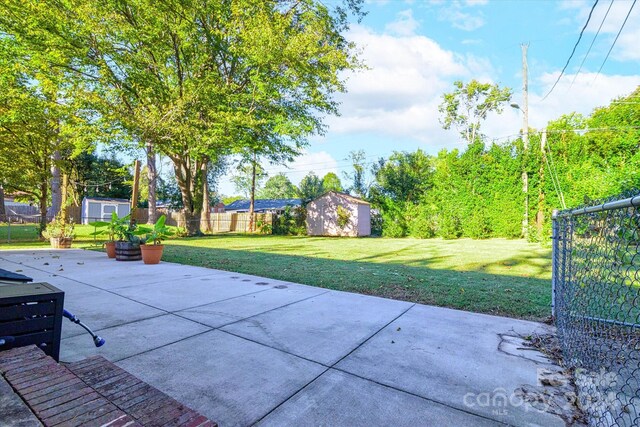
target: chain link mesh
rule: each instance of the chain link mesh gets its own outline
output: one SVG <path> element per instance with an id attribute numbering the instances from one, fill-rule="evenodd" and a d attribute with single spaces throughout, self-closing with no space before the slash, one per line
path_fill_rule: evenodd
<path id="1" fill-rule="evenodd" d="M 554 218 L 553 263 L 554 301 L 556 324 L 566 364 L 575 369 L 579 402 L 593 426 L 640 426 L 640 208 L 633 206 L 638 201 L 636 192 L 596 202 L 580 208 L 561 212 Z"/>

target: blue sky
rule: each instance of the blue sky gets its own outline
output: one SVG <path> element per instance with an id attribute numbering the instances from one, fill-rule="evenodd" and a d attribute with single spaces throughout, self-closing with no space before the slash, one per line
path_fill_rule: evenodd
<path id="1" fill-rule="evenodd" d="M 610 0 L 600 0 L 575 54 L 559 84 L 548 98 L 541 100 L 554 83 L 570 54 L 590 11 L 593 1 L 509 1 L 461 0 L 457 1 L 399 0 L 371 0 L 366 3 L 368 14 L 360 24 L 354 24 L 348 36 L 361 50 L 361 57 L 370 69 L 346 75 L 348 92 L 337 97 L 341 104 L 341 117 L 327 117 L 328 133 L 312 137 L 303 155 L 290 165 L 263 165 L 271 176 L 283 171 L 295 184 L 311 170 L 320 176 L 335 171 L 342 179 L 343 171 L 349 170 L 349 162 L 345 160 L 351 150 L 365 150 L 368 162 L 389 155 L 394 151 L 413 151 L 419 148 L 434 154 L 442 148 L 465 148 L 456 132 L 441 130 L 437 108 L 443 93 L 451 90 L 453 81 L 477 79 L 511 87 L 514 91 L 513 101 L 521 103 L 522 74 L 521 43 L 528 43 L 530 127 L 541 129 L 550 120 L 574 111 L 586 114 L 616 97 L 629 93 L 640 84 L 640 5 L 633 10 L 623 31 L 601 73 L 597 73 L 631 5 L 631 0 L 615 0 L 589 55 L 576 78 L 576 73 L 610 5 Z M 521 128 L 522 118 L 519 111 L 509 108 L 500 116 L 493 115 L 483 124 L 484 132 L 491 139 L 503 141 L 517 134 Z M 227 176 L 221 180 L 219 191 L 226 195 L 236 194 Z M 328 6 L 334 6 L 337 0 L 322 0 Z"/>

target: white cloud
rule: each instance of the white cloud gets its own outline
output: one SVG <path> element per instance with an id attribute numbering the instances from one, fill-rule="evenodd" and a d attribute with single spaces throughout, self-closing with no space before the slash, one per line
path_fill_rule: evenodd
<path id="1" fill-rule="evenodd" d="M 361 134 L 372 134 L 407 144 L 401 148 L 390 146 L 387 151 L 408 147 L 408 141 L 422 143 L 424 148 L 431 152 L 443 147 L 463 147 L 454 131 L 441 130 L 438 108 L 443 93 L 450 91 L 454 80 L 467 81 L 474 78 L 481 81 L 494 83 L 493 78 L 497 73 L 488 59 L 467 54 L 459 54 L 442 48 L 438 43 L 424 36 L 394 36 L 387 34 L 378 34 L 365 27 L 355 27 L 349 37 L 362 48 L 363 60 L 371 69 L 351 75 L 347 83 L 348 92 L 340 96 L 342 116 L 327 118 L 330 134 L 355 135 L 355 140 L 361 140 Z M 606 105 L 612 98 L 629 93 L 640 83 L 640 76 L 600 75 L 594 82 L 595 74 L 581 72 L 573 86 L 569 88 L 574 76 L 566 74 L 549 98 L 544 101 L 540 100 L 551 87 L 559 73 L 555 72 L 532 78 L 529 97 L 530 111 L 530 126 L 539 129 L 545 126 L 548 122 L 574 110 L 587 115 L 597 106 Z M 517 135 L 521 127 L 522 119 L 520 112 L 507 107 L 502 115 L 490 115 L 483 125 L 483 131 L 491 139 Z M 520 87 L 514 87 L 514 102 L 521 103 Z"/>
<path id="2" fill-rule="evenodd" d="M 467 0 L 464 4 L 459 1 L 453 1 L 440 8 L 438 12 L 438 18 L 439 20 L 448 22 L 455 28 L 466 31 L 473 31 L 485 25 L 485 21 L 481 12 L 472 13 L 465 11 L 465 7 L 479 5 L 483 5 L 487 2 L 481 1 Z"/>
<path id="3" fill-rule="evenodd" d="M 573 112 L 589 115 L 595 108 L 608 105 L 612 99 L 628 94 L 640 84 L 640 76 L 600 75 L 596 78 L 596 73 L 580 73 L 572 86 L 571 84 L 575 75 L 565 75 L 547 99 L 542 99 L 551 88 L 559 74 L 559 70 L 555 72 L 543 74 L 536 82 L 542 88 L 542 92 L 534 92 L 529 95 L 529 128 L 541 129 L 545 127 L 549 121 L 558 119 L 561 115 Z M 517 135 L 522 127 L 522 117 L 520 111 L 508 108 L 501 117 L 491 117 L 484 126 L 485 133 L 495 138 Z M 515 102 L 521 103 L 520 93 L 516 93 L 513 98 Z"/>
<path id="4" fill-rule="evenodd" d="M 466 0 L 465 3 L 468 6 L 483 6 L 488 4 L 488 0 Z"/>
<path id="5" fill-rule="evenodd" d="M 610 2 L 599 3 L 594 10 L 581 44 L 585 46 L 585 52 L 602 24 L 595 46 L 589 57 L 598 57 L 600 64 L 613 42 L 623 24 L 632 4 L 630 1 L 614 1 L 608 13 Z M 631 12 L 616 44 L 611 54 L 611 58 L 622 61 L 635 61 L 640 60 L 640 49 L 638 49 L 638 40 L 640 40 L 640 8 L 634 8 Z M 571 10 L 575 17 L 574 25 L 577 31 L 583 28 L 593 4 L 582 2 L 568 2 L 562 5 L 561 9 Z"/>
<path id="6" fill-rule="evenodd" d="M 418 28 L 420 24 L 413 16 L 413 12 L 411 9 L 407 9 L 398 13 L 395 20 L 389 23 L 385 27 L 385 31 L 394 34 L 402 36 L 406 36 L 413 35 Z"/>
<path id="7" fill-rule="evenodd" d="M 440 128 L 438 106 L 442 100 L 441 95 L 452 88 L 451 83 L 457 79 L 467 80 L 473 78 L 489 81 L 487 77 L 493 74 L 491 64 L 485 59 L 469 55 L 456 54 L 441 47 L 438 43 L 424 36 L 394 36 L 387 34 L 377 34 L 359 25 L 350 33 L 350 39 L 362 48 L 364 61 L 370 69 L 350 75 L 347 83 L 348 92 L 340 97 L 342 117 L 330 117 L 327 121 L 332 133 L 351 134 L 362 132 L 372 132 L 394 137 L 421 141 L 433 147 L 441 147 L 441 141 L 456 140 Z"/>

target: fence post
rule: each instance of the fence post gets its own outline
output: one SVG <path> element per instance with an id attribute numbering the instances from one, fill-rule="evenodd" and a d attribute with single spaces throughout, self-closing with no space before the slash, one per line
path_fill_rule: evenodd
<path id="1" fill-rule="evenodd" d="M 555 321 L 556 315 L 556 300 L 557 278 L 557 266 L 558 244 L 559 240 L 558 231 L 558 223 L 557 219 L 558 209 L 554 210 L 553 209 L 552 218 L 552 273 L 551 278 L 552 286 L 551 305 L 552 317 Z"/>

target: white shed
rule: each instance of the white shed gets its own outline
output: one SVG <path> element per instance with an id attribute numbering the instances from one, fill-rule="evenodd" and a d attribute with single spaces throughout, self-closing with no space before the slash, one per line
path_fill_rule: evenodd
<path id="1" fill-rule="evenodd" d="M 81 224 L 88 224 L 95 221 L 110 221 L 113 212 L 116 212 L 119 217 L 127 216 L 130 212 L 130 201 L 126 199 L 104 198 L 95 197 L 93 198 L 87 198 L 85 197 L 82 202 L 81 216 L 82 216 Z"/>
<path id="2" fill-rule="evenodd" d="M 363 200 L 344 193 L 331 191 L 313 200 L 307 206 L 307 234 L 313 236 L 348 236 L 352 237 L 367 236 L 371 235 L 371 227 L 370 204 Z"/>

